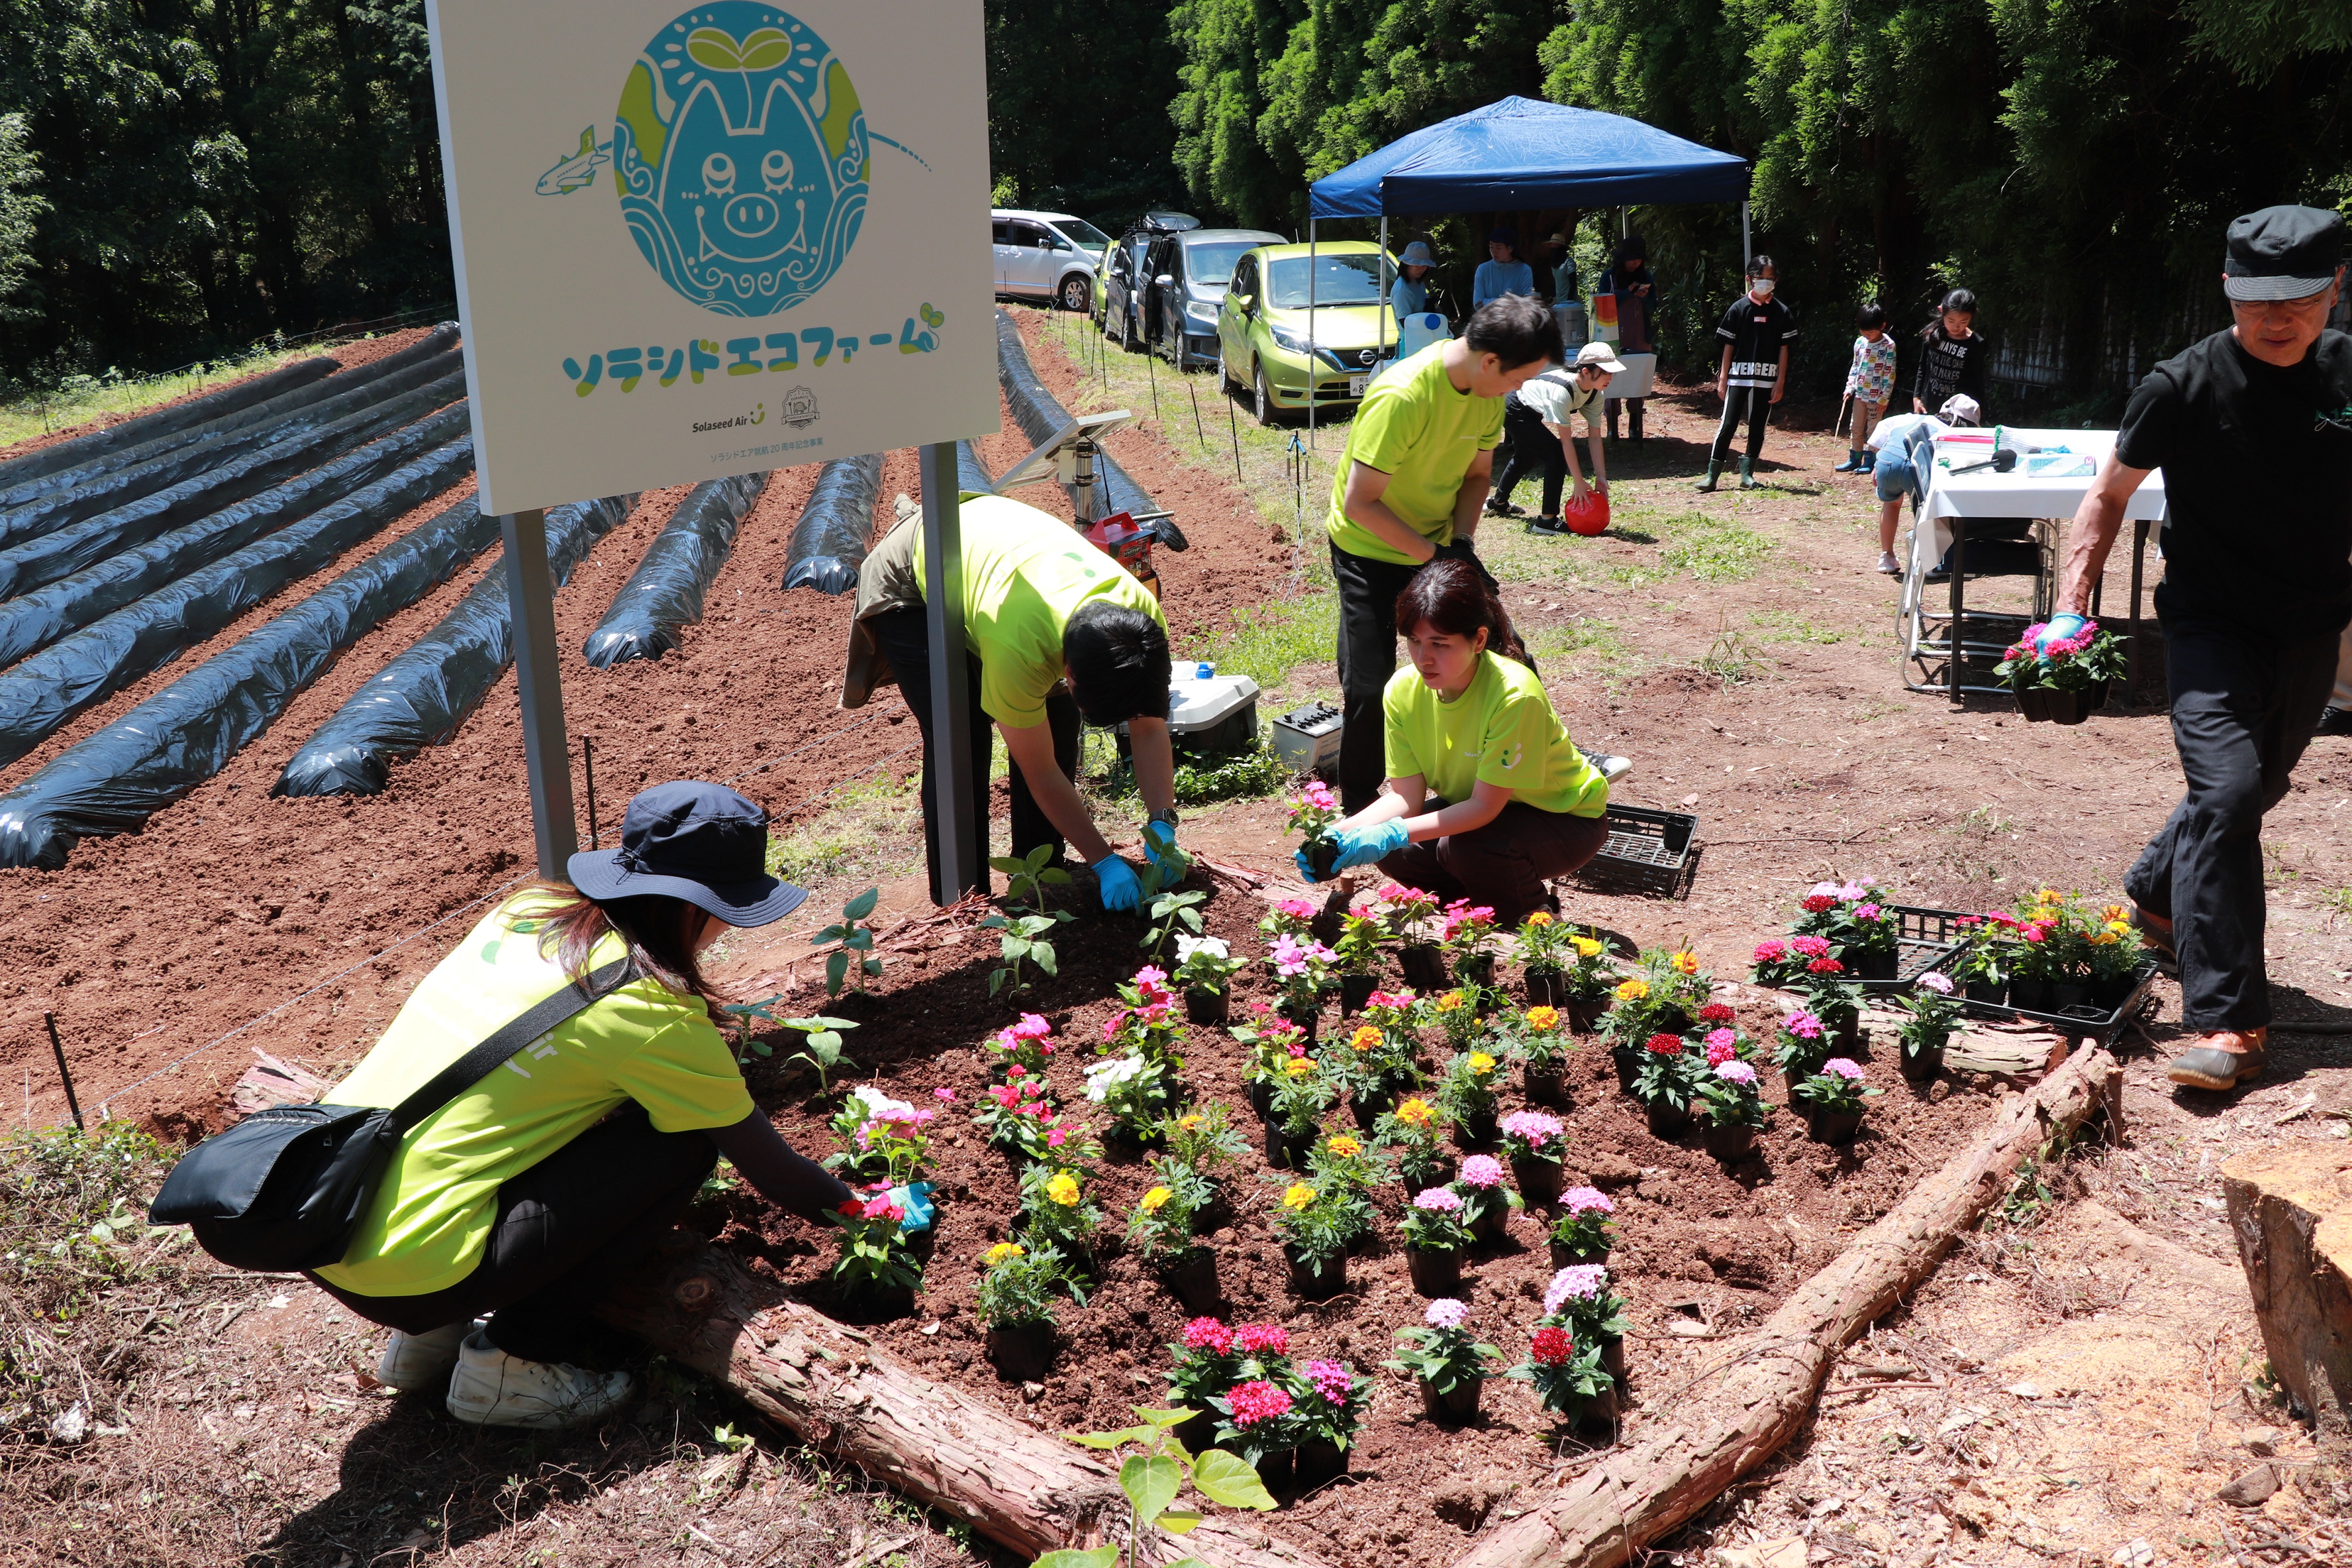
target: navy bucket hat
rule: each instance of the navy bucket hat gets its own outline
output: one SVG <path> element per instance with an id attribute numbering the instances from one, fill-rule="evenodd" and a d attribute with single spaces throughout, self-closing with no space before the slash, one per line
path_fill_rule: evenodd
<path id="1" fill-rule="evenodd" d="M 618 848 L 577 852 L 566 863 L 575 888 L 593 900 L 662 894 L 682 900 L 736 927 L 758 927 L 785 917 L 803 902 L 808 893 L 765 872 L 768 815 L 751 800 L 723 785 L 699 781 L 677 781 L 646 789 L 626 808 Z"/>

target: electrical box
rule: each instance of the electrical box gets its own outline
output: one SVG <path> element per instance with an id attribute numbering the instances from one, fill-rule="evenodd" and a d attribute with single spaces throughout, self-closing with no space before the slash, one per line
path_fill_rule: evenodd
<path id="1" fill-rule="evenodd" d="M 1272 726 L 1274 748 L 1288 768 L 1297 773 L 1321 772 L 1336 764 L 1339 752 L 1343 723 L 1341 709 L 1316 701 L 1277 717 Z"/>

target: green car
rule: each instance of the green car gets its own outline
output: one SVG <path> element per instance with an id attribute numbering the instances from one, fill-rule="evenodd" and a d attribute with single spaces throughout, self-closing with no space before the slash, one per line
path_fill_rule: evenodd
<path id="1" fill-rule="evenodd" d="M 1265 245 L 1250 250 L 1239 258 L 1217 316 L 1219 371 L 1225 390 L 1251 390 L 1258 419 L 1270 426 L 1283 414 L 1304 410 L 1307 405 L 1309 268 L 1313 268 L 1316 408 L 1351 409 L 1364 397 L 1371 371 L 1397 342 L 1397 325 L 1383 298 L 1386 285 L 1397 276 L 1392 257 L 1383 268 L 1381 247 L 1366 241 L 1341 241 L 1310 247 L 1301 244 Z"/>

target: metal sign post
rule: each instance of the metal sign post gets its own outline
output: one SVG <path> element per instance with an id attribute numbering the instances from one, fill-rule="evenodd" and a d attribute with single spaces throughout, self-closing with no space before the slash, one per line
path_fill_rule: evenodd
<path id="1" fill-rule="evenodd" d="M 552 587 L 547 552 L 543 510 L 534 510 L 500 515 L 509 606 L 521 710 L 525 754 L 539 873 L 546 880 L 569 882 L 568 859 L 579 849 L 559 675 L 559 657 L 551 605 Z"/>
<path id="2" fill-rule="evenodd" d="M 934 787 L 933 802 L 942 871 L 951 896 L 987 888 L 972 778 L 972 729 L 963 610 L 963 564 L 961 547 L 960 486 L 955 443 L 925 445 L 920 451 L 921 524 L 925 557 L 923 590 L 927 616 L 933 709 L 928 754 Z"/>

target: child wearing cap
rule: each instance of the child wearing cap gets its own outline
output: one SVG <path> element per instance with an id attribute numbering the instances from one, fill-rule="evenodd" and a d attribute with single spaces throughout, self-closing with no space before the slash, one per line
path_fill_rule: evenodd
<path id="1" fill-rule="evenodd" d="M 1567 531 L 1560 514 L 1563 483 L 1573 477 L 1573 502 L 1581 509 L 1594 489 L 1605 496 L 1608 485 L 1601 437 L 1601 402 L 1612 376 L 1624 369 L 1609 343 L 1588 343 L 1579 351 L 1571 366 L 1554 365 L 1505 398 L 1505 421 L 1511 454 L 1498 479 L 1489 511 L 1516 515 L 1509 499 L 1520 479 L 1540 469 L 1543 490 L 1542 514 L 1528 523 L 1529 531 L 1557 534 Z M 1594 477 L 1590 488 L 1578 462 L 1569 423 L 1572 416 L 1582 416 Z"/>
<path id="2" fill-rule="evenodd" d="M 1849 458 L 1832 470 L 1839 472 L 1868 472 L 1873 460 L 1868 438 L 1890 401 L 1896 368 L 1896 346 L 1885 329 L 1885 308 L 1871 302 L 1861 307 L 1857 316 L 1858 335 L 1854 342 L 1844 392 L 1853 401 Z"/>
<path id="3" fill-rule="evenodd" d="M 1532 268 L 1517 258 L 1517 237 L 1515 229 L 1504 226 L 1490 232 L 1488 239 L 1489 260 L 1479 265 L 1474 276 L 1473 310 L 1496 299 L 1512 294 L 1532 297 L 1535 291 Z"/>

